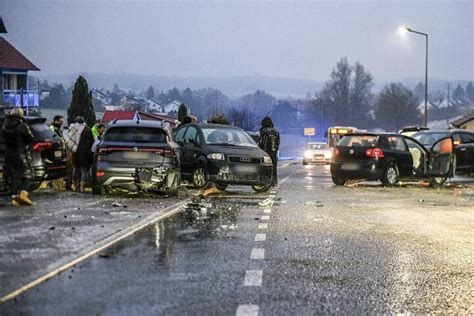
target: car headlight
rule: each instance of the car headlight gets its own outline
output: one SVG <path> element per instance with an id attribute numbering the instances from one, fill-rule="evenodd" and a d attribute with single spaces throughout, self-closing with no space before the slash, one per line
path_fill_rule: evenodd
<path id="1" fill-rule="evenodd" d="M 264 156 L 263 159 L 263 163 L 266 164 L 272 164 L 272 161 L 270 157 L 266 156 Z"/>
<path id="2" fill-rule="evenodd" d="M 310 152 L 305 152 L 304 155 L 305 158 L 308 159 L 312 159 L 313 157 L 312 153 Z"/>
<path id="3" fill-rule="evenodd" d="M 224 154 L 222 153 L 211 153 L 207 155 L 207 158 L 211 160 L 225 160 Z"/>

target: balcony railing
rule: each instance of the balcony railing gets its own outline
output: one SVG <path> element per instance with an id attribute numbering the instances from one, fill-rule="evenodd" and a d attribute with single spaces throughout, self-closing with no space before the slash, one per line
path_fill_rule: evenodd
<path id="1" fill-rule="evenodd" d="M 38 90 L 4 90 L 3 97 L 3 107 L 13 107 L 17 106 L 28 107 L 39 107 L 39 95 Z"/>

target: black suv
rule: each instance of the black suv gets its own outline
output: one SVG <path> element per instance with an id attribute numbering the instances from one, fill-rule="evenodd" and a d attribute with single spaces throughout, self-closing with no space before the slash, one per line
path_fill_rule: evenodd
<path id="1" fill-rule="evenodd" d="M 209 187 L 213 182 L 219 189 L 224 190 L 229 184 L 242 185 L 251 185 L 255 192 L 264 192 L 269 190 L 272 176 L 272 163 L 269 155 L 259 148 L 253 139 L 241 128 L 226 125 L 212 124 L 188 124 L 175 130 L 175 139 L 181 147 L 181 163 L 182 179 L 192 181 L 196 188 Z"/>
<path id="2" fill-rule="evenodd" d="M 31 191 L 37 189 L 43 180 L 53 180 L 61 178 L 66 175 L 66 166 L 67 156 L 62 138 L 57 135 L 45 124 L 47 118 L 34 116 L 24 116 L 25 120 L 29 126 L 34 137 L 32 146 L 31 147 L 32 165 L 34 172 L 30 189 Z M 8 191 L 5 179 L 5 143 L 0 131 L 0 192 L 4 192 Z M 3 125 L 4 120 L 4 116 L 0 116 L 0 130 Z"/>
<path id="3" fill-rule="evenodd" d="M 179 160 L 177 156 L 178 145 L 173 141 L 171 129 L 168 124 L 163 125 L 161 122 L 145 120 L 115 120 L 109 124 L 104 134 L 103 139 L 97 146 L 93 166 L 93 194 L 103 194 L 108 188 L 119 187 L 127 190 L 138 191 L 148 191 L 173 195 L 177 194 L 180 182 Z"/>
<path id="4" fill-rule="evenodd" d="M 454 151 L 455 155 L 454 166 L 455 174 L 470 174 L 474 173 L 474 132 L 460 129 L 455 129 L 451 130 L 433 130 L 420 132 L 412 136 L 415 139 L 424 145 L 425 147 L 430 148 L 438 140 L 444 137 L 452 137 L 454 142 Z"/>

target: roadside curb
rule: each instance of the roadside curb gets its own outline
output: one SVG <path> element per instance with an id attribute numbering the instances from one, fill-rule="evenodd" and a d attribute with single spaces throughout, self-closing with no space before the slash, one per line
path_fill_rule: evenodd
<path id="1" fill-rule="evenodd" d="M 149 216 L 137 223 L 124 229 L 119 230 L 105 238 L 96 242 L 92 245 L 84 248 L 78 252 L 76 256 L 71 256 L 67 258 L 60 260 L 49 267 L 44 269 L 51 271 L 24 285 L 17 289 L 0 297 L 0 305 L 18 296 L 48 280 L 76 265 L 110 247 L 120 241 L 157 222 L 165 219 L 180 212 L 182 208 L 189 200 L 189 198 L 163 209 L 161 212 Z"/>

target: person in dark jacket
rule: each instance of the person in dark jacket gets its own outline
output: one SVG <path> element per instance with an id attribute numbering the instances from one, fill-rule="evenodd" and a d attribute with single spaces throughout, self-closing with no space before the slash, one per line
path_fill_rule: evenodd
<path id="1" fill-rule="evenodd" d="M 6 147 L 5 159 L 6 165 L 6 175 L 10 178 L 11 200 L 11 204 L 17 208 L 20 204 L 27 205 L 33 205 L 28 195 L 28 191 L 30 186 L 30 181 L 33 176 L 31 152 L 29 146 L 33 141 L 33 136 L 29 127 L 23 117 L 23 110 L 20 108 L 14 108 L 5 118 L 2 130 L 2 135 L 4 139 Z"/>
<path id="2" fill-rule="evenodd" d="M 72 163 L 73 161 L 73 182 L 71 188 L 74 192 L 79 188 L 80 192 L 84 192 L 87 180 L 87 175 L 92 163 L 93 155 L 91 149 L 94 143 L 94 138 L 91 129 L 87 126 L 83 117 L 78 116 L 73 124 L 70 125 L 66 139 L 66 143 L 73 156 Z"/>
<path id="3" fill-rule="evenodd" d="M 272 177 L 272 186 L 277 186 L 277 153 L 279 148 L 280 142 L 280 136 L 278 130 L 274 127 L 272 119 L 268 116 L 265 116 L 261 123 L 262 126 L 260 130 L 259 147 L 267 153 L 270 157 L 272 161 L 273 168 Z"/>

